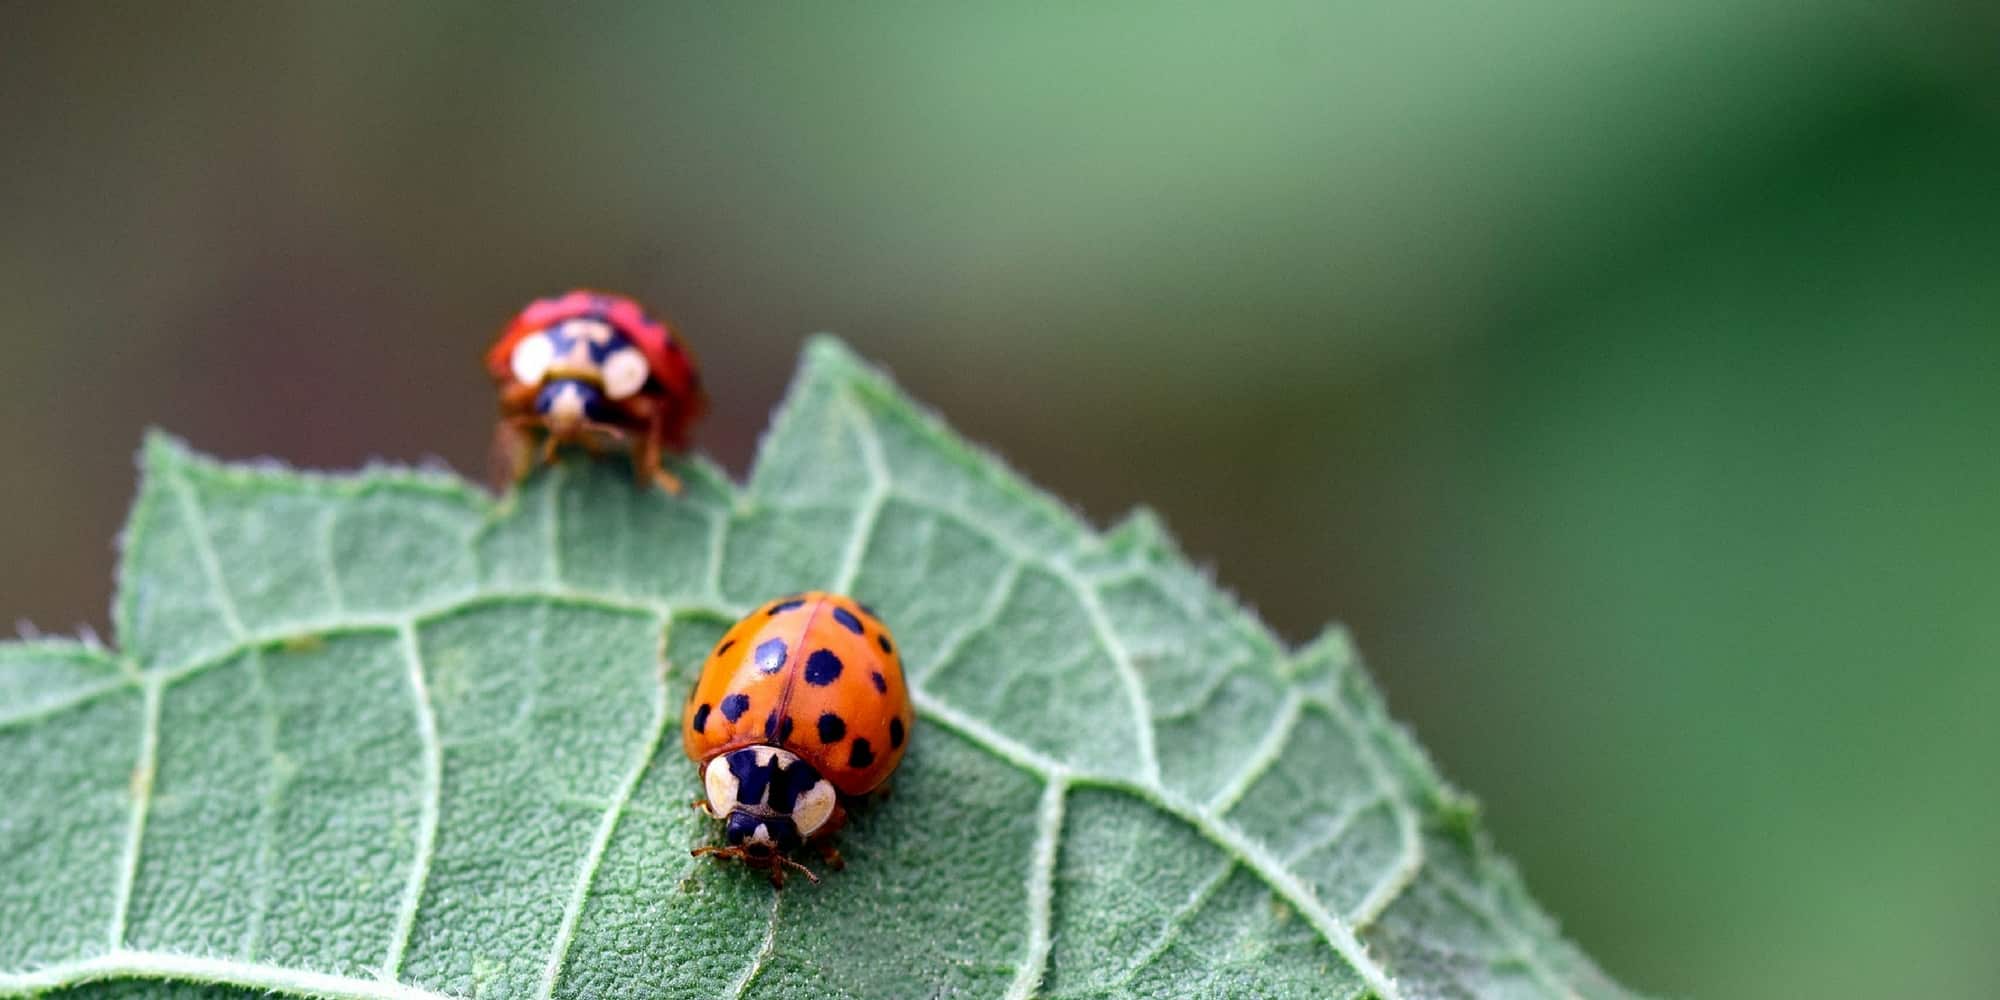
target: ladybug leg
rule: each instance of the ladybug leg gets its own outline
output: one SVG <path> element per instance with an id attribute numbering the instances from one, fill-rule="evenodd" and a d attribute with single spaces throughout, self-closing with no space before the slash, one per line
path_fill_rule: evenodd
<path id="1" fill-rule="evenodd" d="M 791 859 L 780 856 L 775 858 L 770 871 L 770 876 L 773 886 L 777 888 L 782 888 L 785 877 L 784 873 L 787 868 L 795 869 L 805 876 L 809 882 L 816 885 L 820 883 L 820 878 L 808 867 Z"/>
<path id="2" fill-rule="evenodd" d="M 495 492 L 504 492 L 508 487 L 524 478 L 532 466 L 533 442 L 525 426 L 516 420 L 504 418 L 496 423 L 489 458 L 489 481 Z"/>
<path id="3" fill-rule="evenodd" d="M 668 493 L 677 496 L 682 492 L 683 484 L 681 480 L 672 473 L 662 468 L 655 468 L 649 477 L 654 485 Z"/>
<path id="4" fill-rule="evenodd" d="M 649 480 L 652 484 L 672 495 L 678 496 L 684 486 L 679 478 L 663 467 L 664 409 L 656 409 L 651 418 L 647 432 L 640 438 L 634 450 L 634 467 L 636 476 L 643 487 Z"/>
<path id="5" fill-rule="evenodd" d="M 768 876 L 774 888 L 782 888 L 786 878 L 786 869 L 796 869 L 815 885 L 821 880 L 813 871 L 804 865 L 783 856 L 765 855 L 761 857 L 753 857 L 740 846 L 703 846 L 691 849 L 690 855 L 694 857 L 711 857 L 740 861 L 755 867 L 765 867 L 768 871 Z"/>
<path id="6" fill-rule="evenodd" d="M 541 460 L 544 465 L 553 465 L 558 459 L 558 436 L 550 433 L 545 439 L 541 451 Z"/>
<path id="7" fill-rule="evenodd" d="M 816 845 L 819 853 L 824 863 L 834 870 L 844 870 L 845 863 L 840 851 L 828 840 L 822 840 Z"/>
<path id="8" fill-rule="evenodd" d="M 833 835 L 843 828 L 849 817 L 848 812 L 844 805 L 837 802 L 826 823 L 815 833 L 811 843 L 822 859 L 827 865 L 835 870 L 844 870 L 845 863 L 838 849 L 833 843 Z"/>
<path id="9" fill-rule="evenodd" d="M 691 808 L 712 819 L 721 819 L 712 810 L 706 798 L 698 798 L 690 803 Z"/>

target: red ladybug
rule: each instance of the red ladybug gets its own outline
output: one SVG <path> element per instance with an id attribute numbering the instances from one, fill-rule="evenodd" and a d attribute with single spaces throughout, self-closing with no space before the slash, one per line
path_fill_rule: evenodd
<path id="1" fill-rule="evenodd" d="M 629 449 L 637 476 L 675 494 L 681 490 L 680 480 L 661 466 L 665 453 L 685 451 L 691 426 L 706 410 L 707 401 L 693 357 L 670 324 L 651 318 L 631 298 L 580 289 L 556 298 L 534 300 L 516 316 L 487 354 L 485 363 L 499 390 L 500 418 L 496 431 L 496 480 L 523 478 L 531 465 L 538 433 L 544 463 L 554 462 L 559 446 L 575 443 L 594 453 L 608 446 Z"/>

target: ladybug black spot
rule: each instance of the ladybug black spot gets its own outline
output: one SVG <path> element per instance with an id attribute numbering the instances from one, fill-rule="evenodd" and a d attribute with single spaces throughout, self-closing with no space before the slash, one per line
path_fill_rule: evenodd
<path id="1" fill-rule="evenodd" d="M 756 668 L 760 673 L 772 674 L 781 669 L 788 655 L 788 649 L 784 640 L 775 638 L 759 644 L 754 651 L 753 656 Z"/>
<path id="2" fill-rule="evenodd" d="M 702 703 L 693 715 L 689 726 L 693 732 L 699 733 L 704 730 L 712 707 L 706 703 Z"/>
<path id="3" fill-rule="evenodd" d="M 782 600 L 770 607 L 766 616 L 774 616 L 801 607 L 804 603 L 803 598 L 794 597 Z"/>
<path id="4" fill-rule="evenodd" d="M 793 720 L 788 715 L 780 719 L 774 709 L 767 717 L 764 726 L 764 732 L 767 739 L 782 743 L 789 739 L 793 726 Z"/>
<path id="5" fill-rule="evenodd" d="M 837 713 L 827 712 L 820 715 L 817 722 L 818 735 L 823 744 L 833 744 L 838 742 L 845 736 L 846 728 L 843 720 Z"/>
<path id="6" fill-rule="evenodd" d="M 876 690 L 880 693 L 886 694 L 887 688 L 886 680 L 880 672 L 871 672 L 871 681 Z"/>
<path id="7" fill-rule="evenodd" d="M 850 766 L 857 769 L 865 768 L 872 764 L 875 758 L 871 747 L 866 739 L 858 737 L 852 743 L 850 757 Z"/>
<path id="8" fill-rule="evenodd" d="M 747 694 L 737 693 L 725 696 L 721 701 L 719 707 L 724 717 L 731 723 L 738 721 L 747 710 L 751 701 Z"/>
<path id="9" fill-rule="evenodd" d="M 831 650 L 819 649 L 810 654 L 804 672 L 804 678 L 808 684 L 816 686 L 825 686 L 834 682 L 843 672 L 843 663 Z"/>
<path id="10" fill-rule="evenodd" d="M 905 736 L 903 723 L 900 718 L 892 718 L 889 725 L 889 742 L 892 749 L 899 748 L 903 743 Z"/>
<path id="11" fill-rule="evenodd" d="M 720 656 L 727 653 L 735 644 L 737 640 L 731 639 L 727 639 L 718 646 L 713 655 Z"/>
<path id="12" fill-rule="evenodd" d="M 894 650 L 890 641 L 885 633 L 877 636 L 878 644 L 884 654 L 893 654 Z"/>
<path id="13" fill-rule="evenodd" d="M 861 622 L 855 615 L 843 608 L 835 607 L 832 611 L 832 617 L 836 622 L 856 635 L 865 635 L 864 628 Z"/>

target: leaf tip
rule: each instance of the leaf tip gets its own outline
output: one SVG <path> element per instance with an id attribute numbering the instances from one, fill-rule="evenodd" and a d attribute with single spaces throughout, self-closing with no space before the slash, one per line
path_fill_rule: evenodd
<path id="1" fill-rule="evenodd" d="M 1132 510 L 1122 519 L 1105 532 L 1105 543 L 1115 550 L 1131 550 L 1171 557 L 1179 556 L 1179 548 L 1167 529 L 1163 518 L 1149 507 L 1140 506 Z"/>
<path id="2" fill-rule="evenodd" d="M 940 418 L 898 387 L 890 371 L 880 363 L 860 353 L 835 334 L 822 332 L 809 335 L 804 346 L 793 389 L 783 406 L 789 406 L 801 386 L 819 384 L 827 387 L 859 390 L 861 397 L 893 402 L 895 406 L 906 409 L 919 419 L 933 424 L 936 432 L 969 448 Z"/>
<path id="3" fill-rule="evenodd" d="M 144 431 L 138 458 L 138 464 L 143 472 L 151 474 L 167 467 L 183 464 L 192 459 L 195 453 L 185 440 L 161 428 L 149 427 Z"/>
<path id="4" fill-rule="evenodd" d="M 1482 809 L 1477 798 L 1447 783 L 1440 782 L 1432 788 L 1429 798 L 1432 809 L 1432 819 L 1440 833 L 1469 848 L 1475 845 L 1481 828 Z"/>
<path id="5" fill-rule="evenodd" d="M 1330 681 L 1351 673 L 1360 659 L 1350 631 L 1343 625 L 1329 624 L 1316 636 L 1298 649 L 1289 661 L 1289 675 L 1299 682 Z"/>
<path id="6" fill-rule="evenodd" d="M 828 332 L 818 332 L 808 336 L 802 349 L 801 370 L 808 374 L 833 374 L 849 372 L 867 368 L 866 364 L 855 351 L 836 335 Z"/>

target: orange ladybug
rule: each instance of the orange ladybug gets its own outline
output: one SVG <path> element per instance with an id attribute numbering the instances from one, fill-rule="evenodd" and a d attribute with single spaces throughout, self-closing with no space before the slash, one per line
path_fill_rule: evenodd
<path id="1" fill-rule="evenodd" d="M 706 398 L 692 354 L 671 326 L 650 316 L 631 298 L 580 289 L 556 298 L 535 300 L 522 310 L 488 351 L 485 364 L 499 391 L 501 417 L 495 433 L 495 486 L 523 477 L 530 468 L 536 430 L 542 432 L 543 462 L 553 462 L 559 445 L 579 444 L 592 451 L 613 442 L 630 448 L 638 478 L 678 494 L 681 482 L 660 465 L 665 453 L 685 450 L 690 429 L 706 409 Z"/>
<path id="2" fill-rule="evenodd" d="M 848 597 L 817 591 L 778 598 L 732 625 L 710 654 L 684 709 L 682 724 L 684 751 L 697 765 L 706 796 L 693 805 L 724 824 L 724 845 L 695 848 L 693 854 L 737 859 L 769 871 L 772 884 L 782 886 L 786 868 L 796 868 L 817 883 L 817 875 L 786 855 L 811 842 L 835 868 L 842 862 L 828 839 L 845 821 L 846 805 L 881 787 L 902 760 L 915 720 L 894 637 L 869 608 Z"/>

